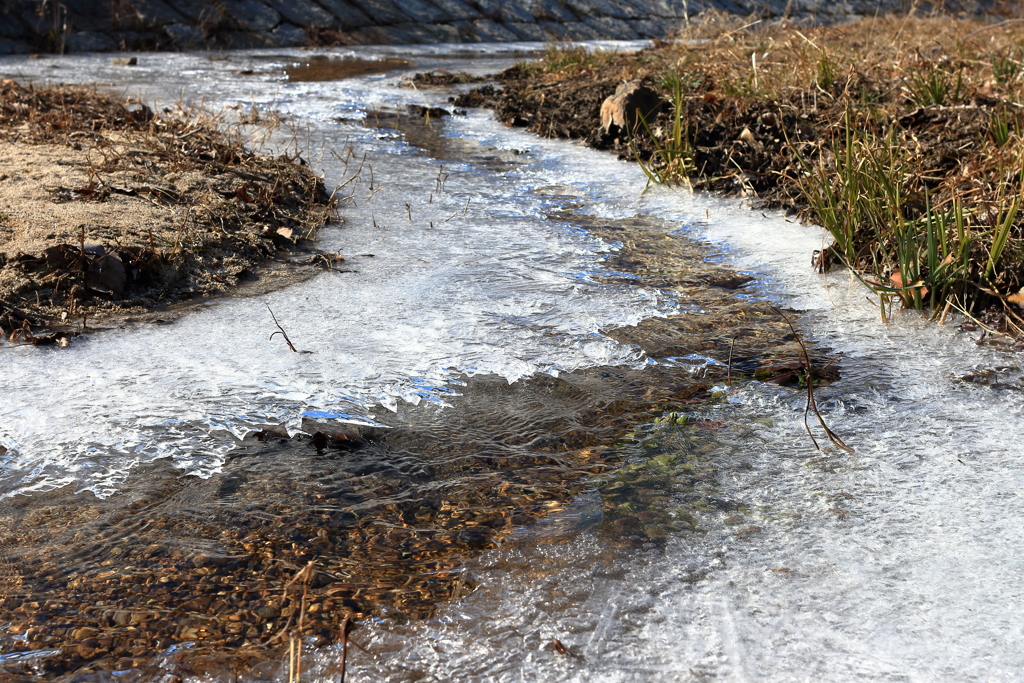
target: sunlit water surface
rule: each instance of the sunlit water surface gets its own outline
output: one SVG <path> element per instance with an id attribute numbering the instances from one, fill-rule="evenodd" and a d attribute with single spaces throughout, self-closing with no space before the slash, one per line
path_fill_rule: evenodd
<path id="1" fill-rule="evenodd" d="M 803 395 L 758 382 L 728 389 L 728 399 L 704 412 L 728 425 L 719 432 L 720 495 L 738 503 L 739 512 L 704 514 L 696 534 L 680 534 L 659 550 L 621 554 L 587 530 L 592 521 L 569 514 L 476 561 L 477 591 L 423 623 L 364 622 L 349 656 L 349 680 L 524 681 L 1011 681 L 1024 669 L 1024 599 L 1021 393 L 956 382 L 971 369 L 1017 365 L 1018 357 L 974 342 L 975 337 L 904 314 L 885 325 L 860 286 L 843 276 L 816 277 L 808 265 L 821 231 L 718 199 L 659 188 L 640 196 L 645 181 L 639 170 L 608 155 L 510 130 L 475 111 L 447 123 L 446 134 L 497 149 L 492 166 L 447 160 L 443 192 L 437 186 L 441 162 L 406 145 L 397 134 L 358 124 L 365 112 L 413 102 L 443 104 L 448 94 L 397 87 L 402 74 L 371 75 L 339 82 L 285 82 L 274 69 L 303 53 L 278 51 L 270 55 L 151 55 L 133 70 L 110 66 L 108 57 L 0 61 L 5 75 L 70 82 L 104 82 L 153 100 L 206 99 L 208 106 L 255 105 L 294 115 L 314 166 L 335 186 L 354 172 L 334 155 L 350 145 L 373 166 L 375 195 L 361 176 L 343 228 L 324 231 L 319 247 L 342 252 L 356 273 L 329 274 L 258 299 L 227 299 L 165 327 L 138 327 L 95 335 L 66 350 L 6 349 L 0 357 L 0 442 L 8 449 L 0 464 L 0 496 L 72 483 L 101 495 L 111 494 L 138 463 L 169 455 L 185 473 L 215 472 L 238 438 L 270 421 L 299 430 L 303 414 L 353 421 L 383 419 L 396 402 L 441 401 L 462 374 L 495 373 L 512 381 L 589 366 L 648 363 L 637 349 L 616 343 L 598 331 L 686 310 L 686 302 L 640 286 L 600 284 L 603 257 L 617 247 L 545 217 L 562 203 L 610 219 L 646 214 L 669 220 L 679 235 L 708 240 L 719 259 L 757 276 L 757 292 L 801 311 L 804 334 L 842 354 L 843 380 L 818 392 L 825 419 L 856 451 L 815 450 L 803 428 Z M 386 52 L 414 60 L 413 72 L 436 68 L 489 73 L 517 58 L 504 46 L 447 54 L 440 48 Z M 264 302 L 271 305 L 305 355 L 287 353 L 269 335 Z M 329 681 L 340 651 L 330 647 L 311 656 L 306 673 Z M 554 637 L 577 656 L 556 653 Z"/>

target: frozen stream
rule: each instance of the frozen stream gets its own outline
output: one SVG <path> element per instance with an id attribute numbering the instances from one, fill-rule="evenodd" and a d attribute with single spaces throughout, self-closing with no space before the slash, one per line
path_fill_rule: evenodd
<path id="1" fill-rule="evenodd" d="M 718 199 L 663 189 L 640 196 L 642 172 L 608 155 L 506 129 L 481 111 L 449 121 L 445 135 L 495 150 L 483 164 L 446 159 L 444 190 L 436 184 L 442 161 L 416 151 L 387 129 L 358 125 L 366 110 L 445 101 L 446 94 L 400 88 L 398 72 L 327 83 L 286 83 L 274 69 L 301 53 L 257 54 L 145 56 L 134 70 L 110 66 L 108 57 L 0 61 L 3 76 L 108 83 L 148 98 L 172 102 L 183 92 L 208 104 L 273 107 L 297 117 L 329 188 L 353 172 L 329 152 L 350 145 L 373 166 L 376 195 L 361 176 L 343 228 L 324 231 L 320 248 L 341 251 L 354 273 L 330 273 L 259 299 L 226 299 L 170 324 L 109 331 L 76 343 L 71 350 L 4 349 L 0 364 L 0 497 L 47 490 L 70 483 L 103 496 L 112 494 L 139 464 L 169 455 L 181 471 L 205 476 L 218 470 L 238 439 L 270 422 L 299 430 L 303 416 L 384 424 L 398 404 L 444 401 L 465 376 L 495 374 L 513 381 L 596 366 L 645 367 L 646 356 L 598 332 L 688 310 L 687 300 L 620 279 L 610 285 L 604 260 L 618 245 L 546 216 L 559 203 L 610 220 L 642 215 L 666 221 L 666 235 L 707 240 L 730 267 L 757 275 L 753 293 L 801 310 L 804 334 L 842 354 L 843 379 L 818 394 L 830 424 L 857 452 L 815 451 L 802 428 L 802 394 L 755 382 L 738 387 L 700 415 L 726 424 L 717 434 L 718 495 L 738 503 L 734 511 L 707 510 L 694 533 L 678 533 L 662 549 L 625 553 L 610 548 L 590 527 L 594 493 L 586 491 L 564 516 L 474 560 L 477 590 L 423 622 L 365 621 L 354 637 L 364 649 L 349 652 L 349 681 L 1015 681 L 1024 669 L 1024 606 L 1022 426 L 1019 359 L 947 324 L 939 328 L 907 313 L 885 325 L 859 285 L 842 276 L 816 277 L 808 264 L 821 232 Z M 489 73 L 517 58 L 506 45 L 450 55 L 436 48 L 388 52 L 414 61 L 410 72 L 438 68 Z M 263 301 L 270 304 L 304 354 L 289 354 L 270 334 Z M 340 650 L 328 647 L 309 658 L 307 674 L 331 681 Z M 1003 389 L 956 381 L 968 371 L 1008 366 Z M 553 651 L 555 637 L 579 657 Z"/>

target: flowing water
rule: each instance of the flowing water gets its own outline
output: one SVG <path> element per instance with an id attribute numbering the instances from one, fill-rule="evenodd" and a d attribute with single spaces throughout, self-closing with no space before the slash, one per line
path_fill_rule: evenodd
<path id="1" fill-rule="evenodd" d="M 309 75 L 331 69 L 302 52 L 143 56 L 138 67 L 113 66 L 105 56 L 1 61 L 0 74 L 27 79 L 98 83 L 154 102 L 205 101 L 207 107 L 285 113 L 308 160 L 331 188 L 356 175 L 342 225 L 324 230 L 317 247 L 345 256 L 344 268 L 260 297 L 228 298 L 179 314 L 171 325 L 138 324 L 92 334 L 66 349 L 9 348 L 0 353 L 0 516 L 0 598 L 0 666 L 19 676 L 60 673 L 48 660 L 87 662 L 106 648 L 120 680 L 231 680 L 231 672 L 203 638 L 248 656 L 241 680 L 288 680 L 284 655 L 262 660 L 245 649 L 299 601 L 290 581 L 310 558 L 319 562 L 311 613 L 359 615 L 347 657 L 348 680 L 544 681 L 1018 680 L 1024 665 L 1021 432 L 1022 380 L 1018 357 L 948 323 L 938 327 L 906 312 L 885 324 L 860 285 L 841 275 L 816 276 L 808 264 L 822 232 L 721 199 L 658 187 L 644 194 L 641 170 L 602 153 L 504 128 L 481 110 L 429 123 L 396 117 L 406 104 L 445 106 L 450 92 L 403 86 L 409 74 L 439 68 L 485 75 L 528 55 L 527 45 L 373 50 L 335 56 L 389 61 L 385 72 L 348 58 L 328 82 Z M 803 336 L 838 359 L 842 380 L 816 390 L 822 414 L 855 452 L 814 446 L 804 428 L 804 392 L 757 381 L 726 382 L 728 355 L 739 369 L 767 355 L 794 356 L 793 336 L 767 303 L 796 310 Z M 313 634 L 304 645 L 303 680 L 337 680 L 342 646 Z M 292 354 L 272 332 L 268 303 L 303 354 Z M 233 605 L 246 617 L 226 626 L 204 626 Z M 718 285 L 737 271 L 754 279 L 740 290 Z"/>

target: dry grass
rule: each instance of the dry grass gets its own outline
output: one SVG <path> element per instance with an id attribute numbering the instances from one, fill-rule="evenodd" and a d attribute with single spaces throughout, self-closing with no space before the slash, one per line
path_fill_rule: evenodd
<path id="1" fill-rule="evenodd" d="M 715 35 L 707 44 L 675 47 L 675 72 L 695 84 L 687 111 L 711 109 L 758 112 L 731 141 L 738 157 L 770 157 L 768 168 L 751 168 L 754 164 L 734 163 L 737 171 L 769 172 L 786 191 L 775 194 L 781 203 L 803 199 L 809 207 L 808 217 L 830 229 L 837 243 L 821 260 L 824 268 L 832 257 L 852 267 L 885 300 L 897 300 L 910 307 L 940 309 L 948 304 L 974 311 L 996 304 L 1006 316 L 1004 325 L 1017 332 L 1019 294 L 1024 281 L 1024 230 L 1016 197 L 1021 190 L 1022 128 L 1021 96 L 1024 91 L 1024 26 L 1012 23 L 995 26 L 947 18 L 890 17 L 851 25 L 806 30 L 776 26 L 696 26 L 680 34 L 683 40 Z"/>

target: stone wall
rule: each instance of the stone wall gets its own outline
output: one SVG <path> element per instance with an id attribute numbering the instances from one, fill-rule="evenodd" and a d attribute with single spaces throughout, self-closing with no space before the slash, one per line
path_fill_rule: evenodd
<path id="1" fill-rule="evenodd" d="M 566 38 L 577 40 L 660 38 L 686 18 L 708 8 L 738 14 L 829 22 L 888 12 L 906 12 L 911 3 L 898 0 L 584 0 L 0 0 L 0 54 L 39 52 L 72 52 L 129 50 L 222 49 L 312 45 L 442 43 L 532 41 Z M 998 11 L 1000 0 L 937 0 L 913 3 L 919 13 L 943 4 L 946 11 L 976 15 Z"/>

